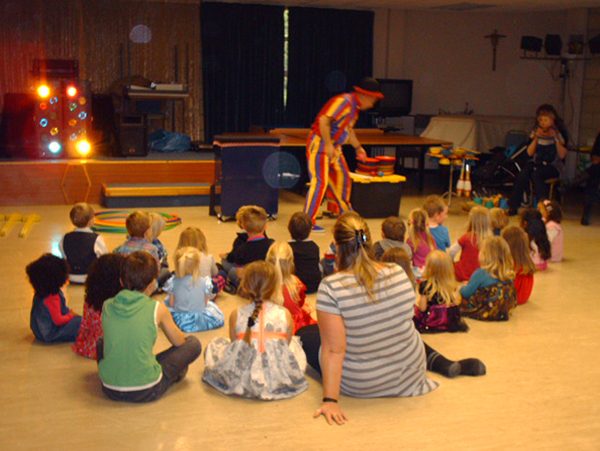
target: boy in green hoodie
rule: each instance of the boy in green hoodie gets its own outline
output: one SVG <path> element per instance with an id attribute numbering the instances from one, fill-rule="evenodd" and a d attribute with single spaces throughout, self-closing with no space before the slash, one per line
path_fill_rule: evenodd
<path id="1" fill-rule="evenodd" d="M 201 345 L 198 339 L 192 336 L 185 336 L 174 322 L 170 313 L 164 304 L 155 301 L 148 296 L 156 289 L 157 268 L 156 261 L 152 255 L 143 251 L 137 251 L 127 256 L 121 270 L 121 280 L 123 288 L 117 295 L 104 303 L 102 314 L 102 323 L 104 338 L 99 340 L 97 346 L 99 373 L 104 393 L 111 399 L 120 401 L 139 402 L 153 401 L 161 397 L 170 386 L 185 377 L 189 364 L 198 358 L 201 352 Z M 157 355 L 152 354 L 159 326 L 173 346 Z"/>

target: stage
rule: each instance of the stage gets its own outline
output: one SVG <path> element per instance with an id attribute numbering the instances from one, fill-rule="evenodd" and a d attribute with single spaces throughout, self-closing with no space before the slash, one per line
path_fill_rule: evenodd
<path id="1" fill-rule="evenodd" d="M 185 152 L 175 154 L 151 153 L 146 157 L 109 158 L 101 157 L 84 160 L 74 159 L 39 160 L 0 160 L 0 183 L 2 187 L 0 202 L 2 206 L 71 204 L 80 201 L 85 201 L 95 204 L 101 204 L 101 184 L 118 183 L 206 183 L 210 185 L 215 183 L 216 164 L 213 152 Z"/>
<path id="2" fill-rule="evenodd" d="M 132 157 L 112 158 L 100 156 L 84 160 L 74 159 L 34 160 L 0 160 L 0 182 L 3 189 L 0 198 L 0 205 L 6 206 L 29 205 L 49 205 L 70 204 L 81 201 L 97 204 L 102 204 L 102 184 L 196 183 L 216 184 L 218 171 L 218 159 L 212 151 L 170 153 L 152 152 L 145 157 Z M 424 177 L 424 162 L 425 154 L 430 146 L 452 145 L 447 141 L 390 133 L 375 129 L 361 129 L 356 131 L 357 137 L 365 147 L 394 147 L 398 157 L 407 149 L 417 150 L 419 162 L 419 190 L 423 191 Z M 234 136 L 279 138 L 282 150 L 291 151 L 298 156 L 301 164 L 305 164 L 304 151 L 308 129 L 275 129 L 270 132 L 262 134 L 250 133 L 232 133 L 225 136 Z"/>

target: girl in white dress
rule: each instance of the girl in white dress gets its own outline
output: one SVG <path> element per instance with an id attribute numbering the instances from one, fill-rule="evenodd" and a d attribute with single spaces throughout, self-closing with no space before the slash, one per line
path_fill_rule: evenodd
<path id="1" fill-rule="evenodd" d="M 205 355 L 205 368 L 202 380 L 225 394 L 267 400 L 290 398 L 306 390 L 308 385 L 304 375 L 306 364 L 306 357 L 297 337 L 292 337 L 293 321 L 288 310 L 281 305 L 281 289 L 275 267 L 271 264 L 264 261 L 256 261 L 246 266 L 238 293 L 242 297 L 249 300 L 249 304 L 232 312 L 229 319 L 229 339 L 221 337 L 214 339 L 208 344 Z"/>

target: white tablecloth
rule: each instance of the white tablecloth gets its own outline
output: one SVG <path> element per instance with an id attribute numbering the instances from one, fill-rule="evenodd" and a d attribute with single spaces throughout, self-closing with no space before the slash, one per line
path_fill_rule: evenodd
<path id="1" fill-rule="evenodd" d="M 506 135 L 509 131 L 516 130 L 529 132 L 534 124 L 534 118 L 503 116 L 455 116 L 446 115 L 433 117 L 425 130 L 421 133 L 422 137 L 451 141 L 456 146 L 477 150 L 481 152 L 486 152 L 497 146 L 504 146 Z"/>

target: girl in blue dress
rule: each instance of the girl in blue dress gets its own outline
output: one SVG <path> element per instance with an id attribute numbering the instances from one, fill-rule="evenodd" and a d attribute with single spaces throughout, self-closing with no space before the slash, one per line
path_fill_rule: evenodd
<path id="1" fill-rule="evenodd" d="M 195 332 L 218 328 L 224 325 L 224 314 L 215 303 L 210 300 L 212 295 L 218 290 L 209 276 L 200 277 L 200 268 L 201 254 L 198 249 L 191 247 L 182 247 L 175 252 L 175 276 L 171 278 L 164 288 L 168 295 L 165 301 L 172 314 L 174 321 L 183 332 Z"/>

